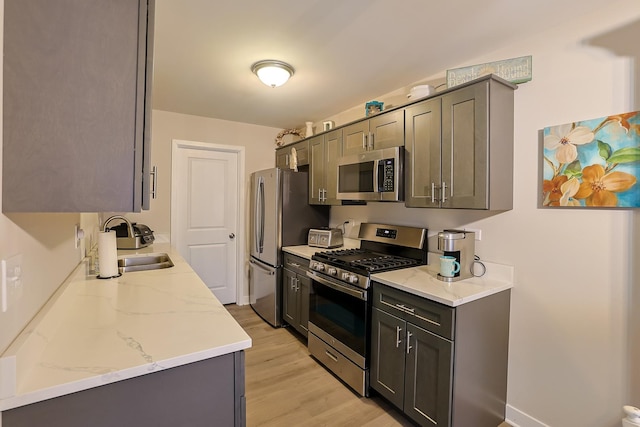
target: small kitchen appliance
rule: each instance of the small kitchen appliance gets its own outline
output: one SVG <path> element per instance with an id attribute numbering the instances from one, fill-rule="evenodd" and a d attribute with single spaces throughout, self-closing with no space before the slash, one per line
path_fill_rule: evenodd
<path id="1" fill-rule="evenodd" d="M 314 247 L 327 248 L 325 249 L 341 247 L 343 244 L 343 234 L 340 229 L 332 228 L 333 229 L 328 228 L 316 229 L 313 228 L 309 230 L 308 237 L 307 245 Z"/>
<path id="2" fill-rule="evenodd" d="M 372 274 L 427 264 L 427 229 L 382 224 L 364 223 L 360 226 L 359 237 L 361 241 L 360 248 L 318 252 L 312 256 L 307 274 L 311 281 L 308 330 L 308 346 L 310 354 L 358 393 L 364 396 L 368 395 L 369 383 L 369 368 L 372 298 L 371 286 Z"/>
<path id="3" fill-rule="evenodd" d="M 442 252 L 444 256 L 453 256 L 460 266 L 459 271 L 455 273 L 452 277 L 448 277 L 438 274 L 437 278 L 442 281 L 451 282 L 465 279 L 473 276 L 473 270 L 475 259 L 475 232 L 460 230 L 444 230 L 438 233 L 438 250 Z"/>
<path id="4" fill-rule="evenodd" d="M 103 229 L 105 231 L 115 231 L 116 237 L 117 249 L 138 249 L 146 247 L 153 243 L 155 239 L 153 232 L 148 226 L 131 222 L 123 216 L 117 215 L 109 218 L 105 221 Z M 121 220 L 122 222 L 117 225 L 109 227 L 109 224 L 114 220 Z"/>
<path id="5" fill-rule="evenodd" d="M 357 154 L 341 157 L 338 162 L 338 178 L 337 199 L 342 200 L 371 201 L 404 201 L 404 187 L 403 183 L 404 177 L 403 167 L 404 163 L 404 147 L 391 147 L 393 148 L 377 149 Z M 370 145 L 364 138 L 363 147 Z"/>

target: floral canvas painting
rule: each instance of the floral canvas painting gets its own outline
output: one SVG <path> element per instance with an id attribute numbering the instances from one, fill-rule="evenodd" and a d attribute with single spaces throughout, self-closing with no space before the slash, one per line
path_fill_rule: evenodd
<path id="1" fill-rule="evenodd" d="M 544 128 L 543 158 L 543 206 L 556 207 L 584 207 L 635 208 L 640 207 L 640 184 L 638 180 L 640 173 L 640 111 L 632 112 L 548 127 Z"/>

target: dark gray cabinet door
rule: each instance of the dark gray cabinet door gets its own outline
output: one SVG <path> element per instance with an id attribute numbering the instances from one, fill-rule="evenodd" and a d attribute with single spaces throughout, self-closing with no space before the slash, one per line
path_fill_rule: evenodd
<path id="1" fill-rule="evenodd" d="M 309 204 L 323 204 L 324 190 L 325 165 L 324 146 L 324 141 L 322 136 L 318 136 L 310 139 L 309 142 L 310 167 L 309 178 Z"/>
<path id="2" fill-rule="evenodd" d="M 489 82 L 484 81 L 452 92 L 442 96 L 442 182 L 444 186 L 442 207 L 453 208 L 486 209 L 489 205 L 488 201 L 489 183 L 489 162 L 488 153 L 490 140 L 488 133 L 489 118 L 488 113 L 488 100 Z M 502 165 L 491 165 L 498 168 Z"/>
<path id="3" fill-rule="evenodd" d="M 402 110 L 396 110 L 391 112 L 385 113 L 372 117 L 369 121 L 369 127 L 371 135 L 368 142 L 369 146 L 369 150 L 389 148 L 404 145 L 404 115 Z"/>
<path id="4" fill-rule="evenodd" d="M 439 207 L 439 189 L 441 182 L 441 98 L 435 98 L 412 106 L 405 109 L 405 122 L 406 126 L 405 133 L 405 205 L 409 207 Z"/>
<path id="5" fill-rule="evenodd" d="M 151 60 L 153 43 L 153 0 L 81 1 L 5 0 L 4 50 L 3 212 L 64 212 L 139 211 L 148 197 L 148 172 L 150 121 Z"/>
<path id="6" fill-rule="evenodd" d="M 374 307 L 372 311 L 372 335 L 371 352 L 372 356 L 370 370 L 370 386 L 399 408 L 403 408 L 405 388 L 405 370 L 406 322 L 399 318 Z"/>
<path id="7" fill-rule="evenodd" d="M 298 324 L 299 326 L 299 330 L 305 337 L 308 336 L 309 307 L 310 295 L 311 279 L 305 276 L 298 275 L 298 290 L 299 320 Z"/>
<path id="8" fill-rule="evenodd" d="M 284 321 L 293 326 L 298 325 L 299 314 L 298 316 L 299 307 L 297 299 L 297 291 L 296 289 L 297 285 L 296 280 L 297 276 L 296 273 L 287 269 L 283 269 L 282 283 L 283 289 L 283 307 L 282 312 Z"/>
<path id="9" fill-rule="evenodd" d="M 406 371 L 404 397 L 404 413 L 421 425 L 449 426 L 451 421 L 451 410 L 450 406 L 452 389 L 453 361 L 453 344 L 454 343 L 407 322 L 408 349 L 406 356 Z"/>

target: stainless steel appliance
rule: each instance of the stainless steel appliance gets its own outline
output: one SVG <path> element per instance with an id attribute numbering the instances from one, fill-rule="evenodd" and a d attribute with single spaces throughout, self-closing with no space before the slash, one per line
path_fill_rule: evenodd
<path id="1" fill-rule="evenodd" d="M 131 222 L 123 216 L 117 215 L 108 218 L 104 223 L 103 229 L 106 231 L 112 230 L 116 232 L 116 241 L 117 249 L 136 249 L 143 248 L 152 244 L 155 239 L 153 232 L 148 226 Z M 123 221 L 119 225 L 109 226 L 109 224 L 114 220 L 119 220 Z"/>
<path id="2" fill-rule="evenodd" d="M 281 326 L 281 280 L 283 261 L 281 250 L 282 246 L 306 244 L 309 227 L 327 227 L 329 219 L 329 206 L 308 205 L 308 173 L 274 168 L 256 172 L 251 175 L 250 239 L 249 294 L 250 303 L 255 312 L 273 326 Z"/>
<path id="3" fill-rule="evenodd" d="M 391 148 L 369 151 L 354 155 L 342 157 L 338 162 L 338 181 L 337 198 L 341 200 L 388 201 L 400 201 L 404 199 L 403 184 L 404 147 L 393 147 Z"/>
<path id="4" fill-rule="evenodd" d="M 311 355 L 335 374 L 358 393 L 364 396 L 368 395 L 371 316 L 371 274 L 380 272 L 426 264 L 427 260 L 427 230 L 422 228 L 363 223 L 360 228 L 361 247 L 357 249 L 335 250 L 316 253 L 312 257 L 307 274 L 312 280 L 310 302 L 308 347 Z"/>
<path id="5" fill-rule="evenodd" d="M 437 278 L 442 281 L 451 282 L 473 277 L 473 270 L 475 259 L 475 232 L 460 230 L 444 230 L 438 233 L 438 250 L 442 252 L 445 256 L 453 256 L 460 265 L 460 270 L 451 277 L 445 277 L 438 274 Z"/>
<path id="6" fill-rule="evenodd" d="M 334 228 L 325 228 L 323 229 L 310 229 L 309 231 L 307 244 L 308 246 L 326 248 L 326 249 L 333 248 L 341 247 L 343 244 L 343 235 L 342 230 Z"/>

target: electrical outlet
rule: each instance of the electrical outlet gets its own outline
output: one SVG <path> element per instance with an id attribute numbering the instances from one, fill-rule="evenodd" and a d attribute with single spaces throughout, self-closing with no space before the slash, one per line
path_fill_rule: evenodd
<path id="1" fill-rule="evenodd" d="M 478 229 L 466 228 L 463 230 L 467 231 L 476 233 L 475 234 L 475 240 L 480 241 L 482 240 L 482 230 Z"/>
<path id="2" fill-rule="evenodd" d="M 74 245 L 77 250 L 80 247 L 81 241 L 85 236 L 84 234 L 84 230 L 80 228 L 80 224 L 75 224 L 74 229 Z"/>
<path id="3" fill-rule="evenodd" d="M 6 312 L 11 307 L 15 305 L 22 297 L 23 292 L 22 275 L 22 255 L 20 254 L 0 261 L 1 299 L 2 312 Z"/>

